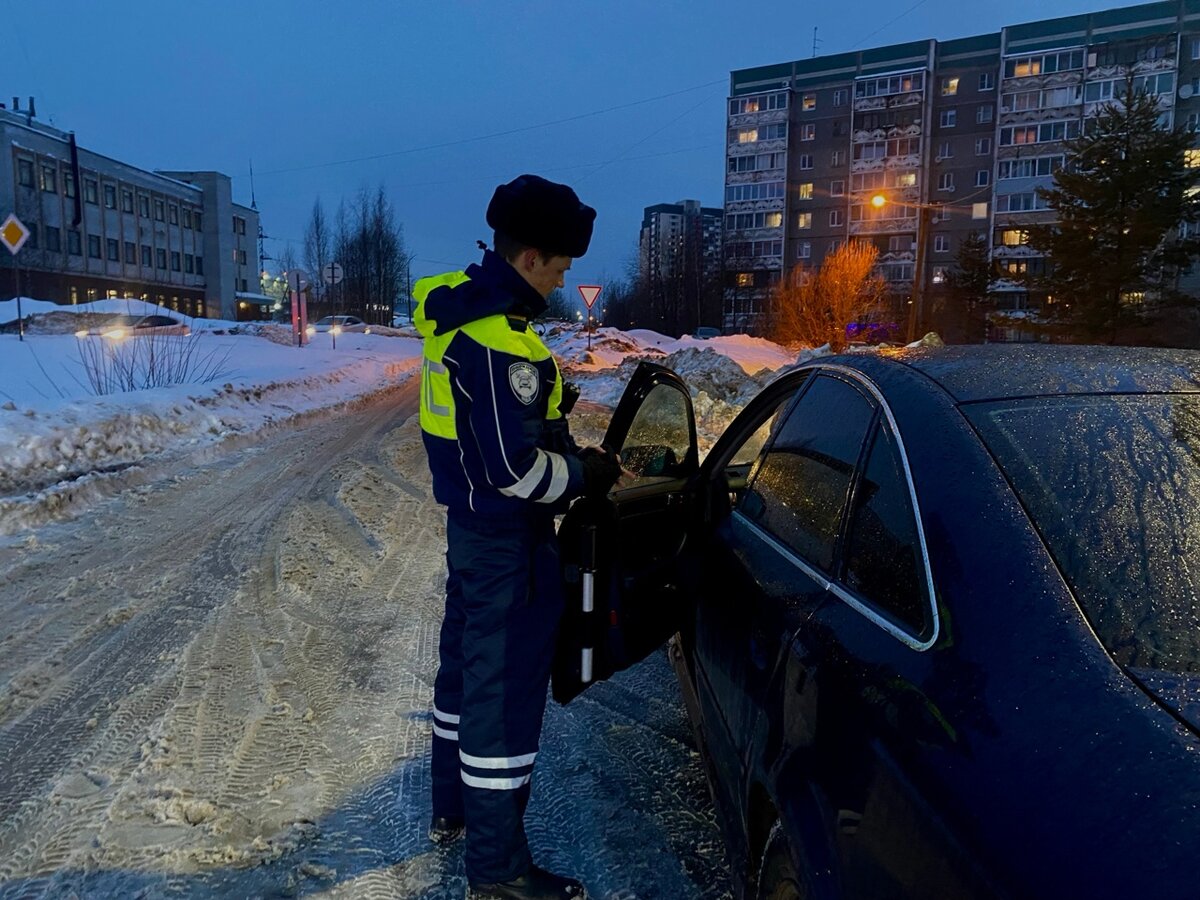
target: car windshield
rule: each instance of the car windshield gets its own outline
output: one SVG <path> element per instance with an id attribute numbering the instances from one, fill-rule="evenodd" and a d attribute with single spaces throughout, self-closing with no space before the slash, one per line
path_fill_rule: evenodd
<path id="1" fill-rule="evenodd" d="M 1015 488 L 1103 644 L 1122 666 L 1179 673 L 1200 673 L 1200 394 L 1036 398 L 971 405 L 964 408 Z"/>
<path id="2" fill-rule="evenodd" d="M 328 316 L 317 321 L 315 324 L 320 325 L 331 325 L 334 321 L 334 317 Z"/>

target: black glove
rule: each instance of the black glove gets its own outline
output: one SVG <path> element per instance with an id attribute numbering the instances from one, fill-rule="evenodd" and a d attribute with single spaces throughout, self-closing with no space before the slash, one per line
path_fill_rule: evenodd
<path id="1" fill-rule="evenodd" d="M 564 417 L 570 413 L 579 397 L 581 392 L 579 387 L 574 382 L 564 382 L 562 386 L 562 396 L 559 403 L 559 411 Z"/>
<path id="2" fill-rule="evenodd" d="M 605 449 L 593 447 L 586 447 L 578 455 L 583 467 L 584 487 L 585 495 L 591 497 L 604 497 L 621 476 L 622 469 L 614 453 Z"/>

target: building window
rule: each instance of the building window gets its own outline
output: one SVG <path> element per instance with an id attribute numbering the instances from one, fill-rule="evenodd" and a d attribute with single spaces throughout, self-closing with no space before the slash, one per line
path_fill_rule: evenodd
<path id="1" fill-rule="evenodd" d="M 799 213 L 797 217 L 797 229 L 809 229 L 812 225 L 812 213 L 804 212 L 806 213 Z"/>
<path id="2" fill-rule="evenodd" d="M 28 237 L 24 246 L 31 250 L 35 250 L 39 249 L 38 232 L 38 228 L 36 224 L 32 225 L 27 225 L 28 233 Z"/>
<path id="3" fill-rule="evenodd" d="M 831 157 L 831 165 L 835 167 L 846 165 L 846 151 L 839 149 L 832 151 Z"/>
<path id="4" fill-rule="evenodd" d="M 802 170 L 811 170 L 813 167 L 813 158 L 811 154 L 803 154 L 799 156 L 799 168 Z"/>
<path id="5" fill-rule="evenodd" d="M 934 253 L 945 253 L 949 252 L 949 235 L 934 235 Z"/>
<path id="6" fill-rule="evenodd" d="M 803 200 L 811 200 L 813 197 L 813 183 L 801 183 L 798 187 L 798 199 Z"/>
<path id="7" fill-rule="evenodd" d="M 992 122 L 993 118 L 993 107 L 989 104 L 978 106 L 976 120 L 978 124 L 984 124 Z"/>
<path id="8" fill-rule="evenodd" d="M 840 197 L 845 195 L 845 180 L 833 180 L 830 184 L 830 195 L 834 197 Z"/>
<path id="9" fill-rule="evenodd" d="M 203 257 L 196 255 L 195 260 L 196 274 L 201 276 L 204 274 L 203 265 Z"/>
<path id="10" fill-rule="evenodd" d="M 753 273 L 736 273 L 736 286 L 741 287 L 749 287 L 753 286 Z"/>
<path id="11" fill-rule="evenodd" d="M 116 189 L 114 185 L 108 184 L 104 184 L 103 188 L 104 198 L 104 206 L 108 209 L 116 209 Z"/>
<path id="12" fill-rule="evenodd" d="M 149 198 L 144 195 L 138 195 L 139 215 L 144 218 L 149 218 L 150 214 L 150 205 Z"/>
<path id="13" fill-rule="evenodd" d="M 811 111 L 816 109 L 817 105 L 817 97 L 815 93 L 807 93 L 802 96 L 802 111 Z"/>
<path id="14" fill-rule="evenodd" d="M 941 127 L 946 128 L 955 127 L 956 123 L 956 117 L 957 111 L 954 109 L 948 109 L 942 111 L 940 115 L 940 123 Z"/>
<path id="15" fill-rule="evenodd" d="M 134 201 L 132 192 L 124 189 L 121 192 L 122 212 L 132 214 L 134 211 Z"/>
<path id="16" fill-rule="evenodd" d="M 185 207 L 182 211 L 182 224 L 185 229 L 192 229 L 192 218 L 191 211 Z"/>
<path id="17" fill-rule="evenodd" d="M 88 235 L 88 257 L 94 259 L 101 259 L 101 244 L 100 237 L 95 235 Z"/>
<path id="18" fill-rule="evenodd" d="M 953 157 L 953 149 L 951 141 L 942 141 L 939 145 L 937 156 L 938 159 L 949 159 Z"/>
<path id="19" fill-rule="evenodd" d="M 1009 247 L 1021 246 L 1028 243 L 1028 233 L 1019 229 L 1007 229 L 1000 232 L 999 237 L 999 242 L 1002 246 Z"/>
<path id="20" fill-rule="evenodd" d="M 152 248 L 148 245 L 141 245 L 141 266 L 149 269 L 152 265 Z"/>
<path id="21" fill-rule="evenodd" d="M 124 262 L 129 265 L 137 265 L 137 247 L 135 243 L 127 240 L 124 244 Z"/>
<path id="22" fill-rule="evenodd" d="M 978 202 L 973 204 L 972 205 L 972 219 L 978 220 L 988 218 L 988 202 Z"/>
<path id="23" fill-rule="evenodd" d="M 994 73 L 987 72 L 979 74 L 978 91 L 983 92 L 994 90 L 995 82 Z"/>
<path id="24" fill-rule="evenodd" d="M 194 258 L 192 254 L 184 254 L 184 272 L 187 274 L 194 274 L 195 269 L 194 266 Z"/>
<path id="25" fill-rule="evenodd" d="M 202 231 L 202 215 L 199 211 L 193 212 L 193 225 L 195 231 Z"/>
<path id="26" fill-rule="evenodd" d="M 944 172 L 939 176 L 938 189 L 940 191 L 954 191 L 955 189 L 953 172 Z"/>
<path id="27" fill-rule="evenodd" d="M 171 204 L 168 209 L 169 217 L 168 215 L 169 224 L 175 225 L 179 225 L 178 208 L 175 204 Z"/>
<path id="28" fill-rule="evenodd" d="M 57 193 L 57 165 L 41 165 L 41 182 L 40 187 L 43 192 L 53 193 Z"/>
<path id="29" fill-rule="evenodd" d="M 106 241 L 107 258 L 109 261 L 120 262 L 120 244 L 117 239 L 109 238 Z"/>
<path id="30" fill-rule="evenodd" d="M 811 242 L 807 241 L 801 241 L 797 247 L 797 259 L 811 259 Z"/>
<path id="31" fill-rule="evenodd" d="M 241 249 L 237 251 L 237 262 L 243 266 L 247 265 L 247 253 L 245 249 Z"/>
<path id="32" fill-rule="evenodd" d="M 34 167 L 32 161 L 24 159 L 18 159 L 17 163 L 18 169 L 18 185 L 26 187 L 34 187 Z"/>
<path id="33" fill-rule="evenodd" d="M 941 86 L 941 96 L 951 96 L 956 95 L 958 91 L 959 77 L 948 77 L 942 79 Z"/>
<path id="34" fill-rule="evenodd" d="M 165 206 L 163 201 L 159 199 L 154 199 L 154 219 L 157 221 L 164 221 Z"/>
<path id="35" fill-rule="evenodd" d="M 1196 60 L 1200 60 L 1200 38 L 1193 38 L 1191 41 L 1191 59 Z"/>
<path id="36" fill-rule="evenodd" d="M 45 238 L 46 250 L 52 252 L 57 253 L 61 252 L 61 233 L 59 227 L 55 226 L 46 226 L 45 231 Z"/>
<path id="37" fill-rule="evenodd" d="M 834 107 L 840 107 L 845 105 L 847 101 L 848 91 L 845 89 L 838 89 L 834 91 L 832 103 Z"/>
<path id="38" fill-rule="evenodd" d="M 801 125 L 800 134 L 800 140 L 805 141 L 815 140 L 816 134 L 816 128 L 815 123 L 806 123 Z"/>
<path id="39" fill-rule="evenodd" d="M 72 172 L 63 171 L 63 195 L 68 199 L 74 199 L 77 193 L 76 188 L 76 182 Z"/>
<path id="40" fill-rule="evenodd" d="M 75 256 L 82 256 L 81 241 L 81 235 L 79 231 L 70 229 L 67 233 L 68 239 L 68 254 Z"/>
<path id="41" fill-rule="evenodd" d="M 992 148 L 992 143 L 990 137 L 976 139 L 975 146 L 975 155 L 980 156 L 985 156 L 990 155 Z"/>
<path id="42" fill-rule="evenodd" d="M 945 283 L 947 279 L 947 268 L 943 266 L 936 266 L 933 268 L 932 279 L 932 283 L 936 285 Z"/>
<path id="43" fill-rule="evenodd" d="M 177 272 L 181 271 L 181 255 L 179 251 L 171 251 L 170 256 L 170 260 L 171 270 Z"/>
<path id="44" fill-rule="evenodd" d="M 98 182 L 93 179 L 84 179 L 84 201 L 89 204 L 98 205 L 99 201 L 99 189 Z"/>
<path id="45" fill-rule="evenodd" d="M 986 187 L 990 182 L 990 170 L 977 170 L 975 180 L 975 187 Z"/>
<path id="46" fill-rule="evenodd" d="M 167 253 L 165 248 L 156 248 L 156 268 L 162 270 L 167 270 Z"/>
<path id="47" fill-rule="evenodd" d="M 843 211 L 839 209 L 834 209 L 830 211 L 829 220 L 830 227 L 838 227 L 843 225 L 844 221 Z"/>

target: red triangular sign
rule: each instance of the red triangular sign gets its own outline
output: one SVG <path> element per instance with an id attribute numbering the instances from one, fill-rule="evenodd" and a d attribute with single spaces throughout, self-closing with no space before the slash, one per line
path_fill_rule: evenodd
<path id="1" fill-rule="evenodd" d="M 585 303 L 590 311 L 598 296 L 602 290 L 602 286 L 590 285 L 579 285 L 578 289 Z"/>

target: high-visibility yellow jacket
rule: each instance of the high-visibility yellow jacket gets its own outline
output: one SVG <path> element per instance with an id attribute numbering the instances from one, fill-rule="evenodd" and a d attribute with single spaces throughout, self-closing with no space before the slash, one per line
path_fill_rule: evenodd
<path id="1" fill-rule="evenodd" d="M 561 425 L 562 378 L 555 359 L 527 321 L 545 307 L 545 300 L 501 257 L 487 250 L 482 263 L 462 270 L 422 279 L 414 286 L 415 323 L 424 340 L 420 409 L 420 421 L 432 475 L 435 499 L 451 508 L 498 516 L 539 509 L 555 513 L 583 492 L 582 466 L 570 443 L 548 438 L 554 424 Z"/>

